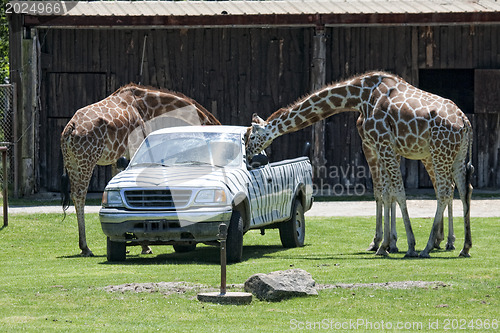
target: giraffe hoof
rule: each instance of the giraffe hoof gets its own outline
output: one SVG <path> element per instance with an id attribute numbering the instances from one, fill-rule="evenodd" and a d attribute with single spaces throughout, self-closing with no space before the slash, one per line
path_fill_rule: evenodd
<path id="1" fill-rule="evenodd" d="M 377 251 L 379 247 L 376 245 L 372 243 L 367 249 L 366 251 Z"/>
<path id="2" fill-rule="evenodd" d="M 465 250 L 462 250 L 459 255 L 459 257 L 463 257 L 468 258 L 470 257 L 470 254 L 469 253 L 464 251 Z"/>
<path id="3" fill-rule="evenodd" d="M 405 254 L 404 258 L 414 258 L 419 256 L 418 252 L 417 252 L 413 250 L 414 251 L 409 251 Z"/>
<path id="4" fill-rule="evenodd" d="M 450 251 L 455 250 L 455 248 L 454 244 L 446 244 L 446 251 Z"/>
<path id="5" fill-rule="evenodd" d="M 82 250 L 81 254 L 79 254 L 83 257 L 94 257 L 94 256 L 93 252 L 89 249 L 85 250 Z"/>
<path id="6" fill-rule="evenodd" d="M 153 253 L 152 249 L 148 246 L 147 246 L 143 248 L 141 254 L 153 254 Z"/>
<path id="7" fill-rule="evenodd" d="M 390 247 L 389 249 L 389 253 L 398 253 L 399 251 L 400 250 L 396 247 Z"/>
<path id="8" fill-rule="evenodd" d="M 376 255 L 380 256 L 384 256 L 385 257 L 389 256 L 389 254 L 385 249 L 379 248 L 376 253 Z"/>
<path id="9" fill-rule="evenodd" d="M 418 257 L 423 258 L 430 258 L 430 256 L 428 252 L 421 252 L 418 256 Z"/>

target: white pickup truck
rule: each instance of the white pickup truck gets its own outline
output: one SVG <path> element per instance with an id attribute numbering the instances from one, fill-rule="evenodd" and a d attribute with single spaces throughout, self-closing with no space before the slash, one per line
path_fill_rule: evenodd
<path id="1" fill-rule="evenodd" d="M 145 139 L 124 171 L 115 176 L 106 186 L 99 216 L 103 232 L 107 237 L 107 261 L 123 261 L 126 257 L 126 246 L 141 245 L 173 245 L 176 252 L 187 252 L 195 249 L 197 243 L 218 245 L 219 224 L 224 223 L 228 225 L 226 248 L 228 262 L 238 262 L 242 260 L 243 236 L 249 229 L 257 229 L 278 228 L 283 247 L 303 247 L 305 234 L 304 213 L 312 207 L 312 170 L 309 158 L 303 157 L 269 164 L 266 155 L 258 155 L 248 164 L 245 155 L 245 135 L 247 128 L 239 126 L 186 126 L 163 129 L 153 132 Z"/>

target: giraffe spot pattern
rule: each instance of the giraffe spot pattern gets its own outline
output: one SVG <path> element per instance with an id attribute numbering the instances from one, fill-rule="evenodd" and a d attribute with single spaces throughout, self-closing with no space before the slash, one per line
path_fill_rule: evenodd
<path id="1" fill-rule="evenodd" d="M 79 235 L 79 243 L 83 253 L 87 255 L 92 254 L 86 243 L 84 224 L 84 213 L 85 198 L 92 172 L 96 164 L 107 165 L 114 163 L 128 149 L 128 136 L 135 128 L 144 127 L 144 121 L 174 110 L 176 106 L 190 106 L 197 111 L 201 123 L 209 125 L 221 123 L 204 108 L 193 100 L 183 95 L 164 90 L 155 90 L 151 88 L 130 84 L 119 89 L 105 99 L 77 110 L 62 132 L 61 137 L 61 146 L 64 162 L 64 166 L 70 181 L 72 196 L 76 208 L 79 230 L 83 230 Z"/>

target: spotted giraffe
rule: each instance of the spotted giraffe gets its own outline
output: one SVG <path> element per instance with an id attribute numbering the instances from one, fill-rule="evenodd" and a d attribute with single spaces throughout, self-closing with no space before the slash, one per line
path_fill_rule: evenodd
<path id="1" fill-rule="evenodd" d="M 165 90 L 156 90 L 152 88 L 131 84 L 122 87 L 103 100 L 79 109 L 65 127 L 61 136 L 61 146 L 65 171 L 63 178 L 71 186 L 71 197 L 75 206 L 78 221 L 79 241 L 82 256 L 94 256 L 86 241 L 84 210 L 86 197 L 91 176 L 96 165 L 107 165 L 114 164 L 118 158 L 127 154 L 133 140 L 139 141 L 147 135 L 154 127 L 155 122 L 161 126 L 168 125 L 164 120 L 170 116 L 175 125 L 184 124 L 220 125 L 219 121 L 203 107 L 195 101 L 181 94 Z M 69 197 L 63 189 L 63 205 L 64 211 L 69 205 Z M 150 252 L 149 246 L 143 245 L 143 253 Z"/>
<path id="2" fill-rule="evenodd" d="M 435 246 L 443 220 L 443 212 L 452 199 L 455 186 L 457 187 L 463 204 L 465 232 L 464 245 L 459 255 L 468 257 L 472 245 L 470 228 L 471 176 L 473 169 L 471 162 L 472 138 L 472 127 L 464 113 L 451 101 L 416 88 L 395 75 L 383 72 L 370 72 L 345 81 L 327 86 L 274 113 L 265 122 L 254 114 L 253 123 L 248 129 L 246 147 L 248 160 L 269 146 L 276 137 L 302 129 L 320 120 L 342 112 L 360 112 L 357 124 L 372 175 L 377 185 L 375 193 L 377 201 L 382 202 L 384 214 L 384 232 L 383 241 L 376 253 L 380 255 L 387 255 L 390 242 L 390 213 L 393 202 L 397 202 L 400 207 L 407 235 L 408 249 L 406 256 L 411 257 L 420 255 L 415 251 L 415 240 L 407 209 L 405 192 L 399 162 L 400 156 L 422 161 L 427 170 L 433 173 L 435 190 L 438 203 L 433 224 L 427 244 L 419 257 L 429 257 L 429 253 Z M 469 153 L 469 163 L 465 163 Z"/>
<path id="3" fill-rule="evenodd" d="M 367 251 L 377 251 L 383 236 L 383 224 L 382 220 L 383 206 L 382 194 L 383 188 L 383 184 L 379 178 L 378 171 L 376 166 L 378 162 L 376 158 L 376 154 L 368 146 L 363 143 L 362 147 L 372 175 L 372 180 L 376 205 L 376 222 L 375 235 L 372 242 L 367 249 Z M 396 218 L 396 201 L 393 201 L 391 206 L 390 217 L 391 222 L 390 243 L 388 252 L 393 253 L 399 252 L 397 245 Z M 455 239 L 453 221 L 453 202 L 451 199 L 448 205 L 448 236 L 446 246 L 446 250 L 454 250 L 455 248 L 454 243 Z M 439 226 L 439 231 L 433 248 L 440 249 L 440 244 L 444 238 L 443 222 Z M 431 166 L 424 165 L 429 175 L 435 190 L 435 182 L 434 171 Z M 362 137 L 362 128 L 358 128 L 360 134 Z M 358 124 L 362 123 L 361 120 Z"/>

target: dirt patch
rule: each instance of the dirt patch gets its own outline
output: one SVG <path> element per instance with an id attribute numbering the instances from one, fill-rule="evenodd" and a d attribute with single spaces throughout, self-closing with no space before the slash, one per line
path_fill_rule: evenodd
<path id="1" fill-rule="evenodd" d="M 189 291 L 196 290 L 204 290 L 208 287 L 200 284 L 193 284 L 186 282 L 159 282 L 155 283 L 128 283 L 120 285 L 112 285 L 102 288 L 108 292 L 114 292 L 123 293 L 127 292 L 144 293 L 154 293 L 158 292 L 166 295 L 173 294 L 184 294 Z"/>
<path id="2" fill-rule="evenodd" d="M 120 285 L 112 285 L 101 288 L 108 292 L 114 292 L 123 293 L 127 292 L 144 293 L 161 293 L 165 295 L 176 294 L 184 294 L 189 291 L 202 292 L 218 291 L 220 289 L 204 285 L 191 283 L 183 281 L 178 282 L 168 282 L 146 283 L 128 283 Z M 239 285 L 232 284 L 227 286 L 227 289 L 243 289 L 243 284 Z"/>
<path id="3" fill-rule="evenodd" d="M 319 290 L 326 289 L 334 289 L 338 288 L 347 289 L 363 288 L 386 289 L 406 289 L 415 288 L 434 289 L 443 288 L 451 285 L 438 281 L 398 281 L 396 282 L 374 283 L 337 284 L 320 284 L 315 287 Z"/>
<path id="4" fill-rule="evenodd" d="M 178 294 L 184 294 L 191 291 L 200 292 L 210 292 L 220 290 L 216 288 L 205 285 L 189 283 L 189 282 L 179 281 L 181 282 L 168 282 L 146 283 L 130 283 L 119 285 L 112 285 L 101 288 L 108 292 L 112 292 L 123 293 L 127 292 L 144 293 L 161 293 L 165 295 Z M 428 282 L 430 281 L 399 281 L 397 282 L 375 283 L 331 284 L 318 284 L 315 286 L 317 290 L 332 289 L 340 288 L 343 289 L 367 288 L 382 289 L 408 289 L 412 288 L 435 289 L 447 287 L 451 285 L 438 281 Z M 243 284 L 232 284 L 227 286 L 227 289 L 243 290 Z"/>

